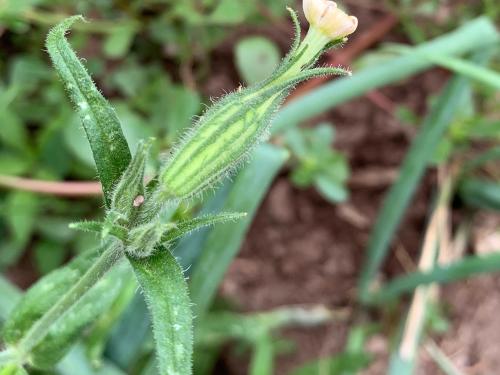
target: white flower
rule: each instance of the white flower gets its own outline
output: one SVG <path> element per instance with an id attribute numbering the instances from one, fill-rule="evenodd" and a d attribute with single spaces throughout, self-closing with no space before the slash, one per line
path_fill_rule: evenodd
<path id="1" fill-rule="evenodd" d="M 318 29 L 332 40 L 336 40 L 341 39 L 351 34 L 356 30 L 358 23 L 357 17 L 347 15 L 347 14 L 338 8 L 336 2 L 325 0 L 303 0 L 303 7 L 305 15 L 311 26 Z"/>

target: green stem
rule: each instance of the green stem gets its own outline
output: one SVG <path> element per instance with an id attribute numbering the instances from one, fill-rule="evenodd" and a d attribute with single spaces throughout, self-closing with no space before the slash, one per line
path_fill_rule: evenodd
<path id="1" fill-rule="evenodd" d="M 122 247 L 117 244 L 111 242 L 110 246 L 105 249 L 100 256 L 92 266 L 70 290 L 63 296 L 59 300 L 51 309 L 36 322 L 19 343 L 17 348 L 18 354 L 21 358 L 25 358 L 33 348 L 39 344 L 49 333 L 52 326 L 56 322 L 86 293 L 102 278 L 123 255 Z"/>
<path id="2" fill-rule="evenodd" d="M 299 47 L 299 51 L 303 51 L 303 53 L 299 60 L 286 72 L 284 76 L 288 77 L 293 76 L 301 71 L 303 67 L 311 63 L 318 55 L 332 40 L 321 31 L 314 27 L 310 27 L 306 36 Z"/>

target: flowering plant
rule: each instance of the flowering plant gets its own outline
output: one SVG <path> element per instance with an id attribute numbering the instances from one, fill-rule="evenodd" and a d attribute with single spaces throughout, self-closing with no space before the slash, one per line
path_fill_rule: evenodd
<path id="1" fill-rule="evenodd" d="M 83 254 L 64 267 L 43 278 L 28 291 L 5 325 L 3 337 L 8 349 L 0 354 L 0 374 L 23 373 L 25 366 L 41 369 L 51 368 L 65 355 L 82 330 L 111 305 L 127 275 L 123 260 L 127 258 L 143 290 L 151 312 L 161 374 L 190 375 L 193 343 L 191 306 L 183 271 L 170 251 L 175 240 L 196 229 L 241 218 L 243 213 L 224 213 L 171 222 L 172 213 L 181 202 L 200 194 L 234 171 L 251 157 L 252 150 L 267 137 L 272 118 L 286 97 L 295 85 L 312 77 L 333 74 L 351 74 L 342 68 L 313 66 L 324 51 L 345 41 L 345 37 L 356 30 L 357 20 L 338 9 L 334 2 L 321 0 L 304 0 L 304 11 L 311 26 L 305 39 L 300 43 L 300 28 L 296 13 L 290 10 L 296 29 L 296 38 L 290 52 L 272 76 L 260 84 L 231 93 L 215 103 L 181 139 L 159 171 L 158 176 L 148 184 L 144 185 L 144 171 L 152 140 L 141 142 L 132 158 L 118 118 L 113 109 L 95 86 L 64 36 L 74 22 L 82 20 L 81 16 L 72 17 L 57 25 L 48 35 L 46 45 L 51 58 L 78 112 L 92 149 L 105 196 L 106 216 L 102 222 L 82 222 L 71 225 L 74 229 L 95 232 L 102 238 L 101 248 Z"/>

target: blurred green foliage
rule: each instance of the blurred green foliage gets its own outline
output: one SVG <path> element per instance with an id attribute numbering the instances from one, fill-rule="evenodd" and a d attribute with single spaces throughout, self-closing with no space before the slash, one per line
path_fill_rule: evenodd
<path id="1" fill-rule="evenodd" d="M 0 0 L 0 175 L 17 176 L 53 181 L 94 180 L 96 172 L 92 156 L 79 122 L 42 47 L 49 27 L 68 16 L 81 13 L 93 22 L 78 25 L 71 37 L 72 43 L 85 58 L 87 67 L 106 97 L 110 98 L 123 124 L 125 136 L 132 147 L 140 139 L 156 136 L 156 154 L 169 149 L 175 140 L 201 111 L 206 100 L 203 88 L 214 69 L 213 53 L 231 36 L 231 31 L 241 26 L 257 27 L 284 20 L 286 6 L 295 2 L 288 0 L 259 0 L 245 1 L 223 0 Z M 96 213 L 103 204 L 101 198 L 67 199 L 13 190 L 1 190 L 0 195 L 0 269 L 5 270 L 26 255 L 36 265 L 31 278 L 48 273 L 98 242 L 94 236 L 69 230 L 68 224 L 83 218 L 96 219 Z M 500 209 L 500 172 L 491 166 L 500 156 L 491 146 L 498 143 L 500 135 L 498 91 L 476 79 L 444 136 L 440 141 L 432 161 L 436 164 L 458 160 L 466 166 L 459 180 L 458 191 L 462 203 L 470 209 Z M 136 284 L 128 284 L 90 331 L 86 344 L 94 365 L 111 359 L 134 374 L 154 372 L 155 367 L 144 301 L 133 293 Z M 336 134 L 329 123 L 310 129 L 293 129 L 283 134 L 283 143 L 291 152 L 291 181 L 299 187 L 313 186 L 331 203 L 341 202 L 349 198 L 346 183 L 349 176 L 349 166 L 344 156 L 331 147 Z M 414 43 L 426 41 L 482 13 L 493 19 L 500 17 L 500 7 L 495 0 L 485 0 L 457 6 L 452 13 L 437 22 L 435 16 L 443 13 L 444 2 L 432 0 L 391 0 L 392 7 L 400 18 L 405 36 Z M 207 321 L 199 327 L 209 337 L 220 334 L 220 341 L 236 340 L 251 345 L 255 353 L 254 368 L 272 368 L 272 357 L 281 349 L 269 343 L 269 322 L 250 316 L 208 314 Z M 244 35 L 234 43 L 235 68 L 240 82 L 252 84 L 268 76 L 281 57 L 280 49 L 268 37 Z M 369 364 L 371 358 L 364 350 L 365 341 L 372 331 L 361 324 L 353 327 L 346 350 L 336 356 L 311 363 L 297 370 L 297 374 L 314 374 L 325 368 L 332 373 L 353 373 Z M 415 274 L 395 281 L 392 289 L 384 291 L 392 297 L 427 282 L 453 280 L 474 274 L 498 269 L 498 256 L 493 255 L 491 260 L 471 258 L 448 269 L 438 269 L 429 275 Z M 250 222 L 240 223 L 223 264 L 216 262 L 219 267 L 209 294 L 200 296 L 211 300 L 227 266 L 240 246 Z M 209 236 L 209 249 L 220 250 L 217 245 L 230 229 L 203 231 L 187 241 L 180 241 L 179 248 L 199 249 Z M 394 58 L 394 50 L 382 48 L 364 56 L 354 65 L 359 69 L 383 64 Z M 202 210 L 210 212 L 216 207 L 235 205 L 226 185 Z M 395 115 L 404 123 L 417 126 L 423 121 L 409 107 L 401 106 Z M 444 329 L 447 321 L 436 307 L 431 324 L 434 329 Z M 255 198 L 243 203 L 255 210 L 265 191 L 258 190 Z M 488 74 L 499 69 L 498 51 L 496 47 Z M 187 254 L 186 266 L 192 264 L 199 254 Z M 183 207 L 175 215 L 181 217 L 191 215 Z M 0 282 L 0 294 L 7 299 L 12 291 L 4 291 Z M 468 71 L 473 79 L 485 71 Z M 268 171 L 270 180 L 278 171 Z M 148 165 L 150 173 L 159 165 Z M 199 279 L 199 285 L 205 285 L 207 279 Z M 251 336 L 265 330 L 266 335 Z M 274 316 L 270 313 L 259 318 Z"/>
<path id="2" fill-rule="evenodd" d="M 174 141 L 202 110 L 203 95 L 188 83 L 181 81 L 187 68 L 194 82 L 203 82 L 211 71 L 209 53 L 225 39 L 228 30 L 244 23 L 263 24 L 267 17 L 283 17 L 287 1 L 255 1 L 238 4 L 232 1 L 172 1 L 168 0 L 134 1 L 99 1 L 8 0 L 0 2 L 0 122 L 0 175 L 20 176 L 51 181 L 95 180 L 94 161 L 80 124 L 42 47 L 49 27 L 69 15 L 81 13 L 93 22 L 78 25 L 71 41 L 84 57 L 90 72 L 105 95 L 110 97 L 124 128 L 125 137 L 133 148 L 139 139 L 154 136 L 158 138 L 156 153 L 169 148 Z M 32 248 L 37 269 L 42 275 L 63 263 L 71 252 L 79 252 L 95 243 L 92 236 L 69 231 L 67 224 L 82 217 L 94 218 L 100 203 L 98 199 L 72 200 L 1 190 L 0 195 L 0 230 L 3 240 L 0 246 L 0 268 L 17 262 L 27 248 Z M 279 55 L 272 55 L 269 68 L 263 70 L 266 75 Z M 158 165 L 149 165 L 151 171 Z"/>

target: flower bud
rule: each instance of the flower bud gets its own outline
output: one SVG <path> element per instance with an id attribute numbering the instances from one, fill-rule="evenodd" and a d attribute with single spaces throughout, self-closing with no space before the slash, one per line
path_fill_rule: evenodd
<path id="1" fill-rule="evenodd" d="M 347 14 L 338 8 L 335 2 L 327 0 L 303 0 L 303 7 L 306 18 L 312 27 L 318 29 L 332 40 L 342 39 L 351 34 L 356 30 L 358 23 L 357 17 L 347 15 Z"/>
<path id="2" fill-rule="evenodd" d="M 333 74 L 350 74 L 343 69 L 327 67 L 323 68 L 314 68 L 314 64 L 322 53 L 331 45 L 332 39 L 318 28 L 311 27 L 305 39 L 299 45 L 300 35 L 300 26 L 293 10 L 292 15 L 297 31 L 296 41 L 291 51 L 271 77 L 254 87 L 242 89 L 228 95 L 216 103 L 199 119 L 197 123 L 174 149 L 170 157 L 163 166 L 158 177 L 158 187 L 151 202 L 163 202 L 188 199 L 212 186 L 235 170 L 246 160 L 253 149 L 266 138 L 273 116 L 292 88 L 299 83 L 309 78 Z M 329 15 L 338 24 L 342 23 L 342 18 L 351 22 L 349 30 L 343 33 L 342 37 L 354 31 L 352 19 L 341 11 L 336 11 L 337 16 Z M 303 3 L 313 14 L 316 10 L 311 8 L 310 2 Z M 323 16 L 319 12 L 317 17 Z"/>

